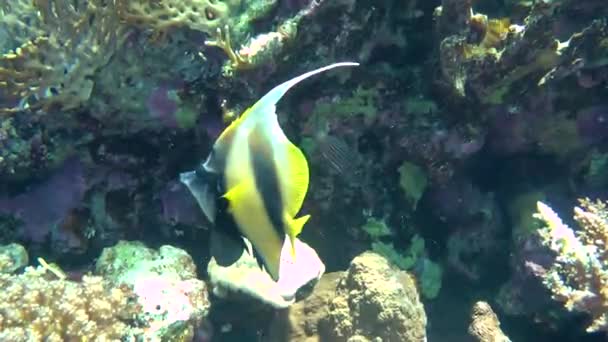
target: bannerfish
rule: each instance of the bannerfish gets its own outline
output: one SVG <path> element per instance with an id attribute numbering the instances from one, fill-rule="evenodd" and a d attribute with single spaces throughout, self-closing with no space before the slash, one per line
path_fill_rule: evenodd
<path id="1" fill-rule="evenodd" d="M 236 241 L 243 242 L 241 236 L 250 241 L 257 259 L 273 280 L 278 281 L 281 255 L 286 236 L 290 238 L 292 258 L 296 257 L 294 243 L 296 237 L 301 231 L 310 216 L 306 215 L 297 217 L 308 189 L 309 171 L 307 161 L 302 151 L 287 138 L 280 126 L 276 112 L 276 105 L 289 89 L 308 77 L 338 67 L 359 65 L 352 62 L 343 62 L 329 65 L 303 74 L 281 84 L 272 89 L 226 128 L 216 140 L 208 157 L 196 170 L 180 174 L 180 179 L 191 191 L 205 215 L 214 226 L 212 230 L 212 243 L 214 238 L 214 232 L 221 233 L 219 237 L 215 234 L 215 241 L 221 240 L 230 243 L 234 246 Z M 233 237 L 232 241 L 227 241 L 226 237 Z M 235 258 L 241 255 L 236 253 Z"/>

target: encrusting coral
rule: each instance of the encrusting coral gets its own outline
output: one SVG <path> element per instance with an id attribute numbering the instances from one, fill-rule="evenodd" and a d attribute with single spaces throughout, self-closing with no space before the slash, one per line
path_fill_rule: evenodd
<path id="1" fill-rule="evenodd" d="M 427 318 L 412 276 L 405 272 L 398 272 L 393 268 L 388 260 L 373 252 L 366 252 L 353 259 L 348 270 L 338 284 L 335 295 L 329 300 L 327 316 L 320 322 L 326 330 L 328 341 L 378 341 L 421 342 L 426 340 L 426 330 Z"/>
<path id="2" fill-rule="evenodd" d="M 118 340 L 127 335 L 130 330 L 129 324 L 138 308 L 133 302 L 130 289 L 111 287 L 103 278 L 95 276 L 83 276 L 81 283 L 58 277 L 46 267 L 36 267 L 28 267 L 23 274 L 16 275 L 8 274 L 0 274 L 0 314 L 0 340 L 17 342 L 24 341 L 49 341 Z M 9 259 L 0 258 L 0 263 Z"/>
<path id="3" fill-rule="evenodd" d="M 570 311 L 585 312 L 591 316 L 592 322 L 587 328 L 587 332 L 608 331 L 608 208 L 605 203 L 598 201 L 594 202 L 588 199 L 580 199 L 580 206 L 574 208 L 574 219 L 581 229 L 576 232 L 562 222 L 558 215 L 548 206 L 540 201 L 537 205 L 538 213 L 534 215 L 543 222 L 543 226 L 539 231 L 543 245 L 549 248 L 556 253 L 555 262 L 543 277 L 543 284 L 552 291 L 554 299 L 563 302 L 566 309 Z"/>
<path id="4" fill-rule="evenodd" d="M 117 0 L 116 3 L 119 15 L 124 21 L 142 26 L 152 27 L 161 32 L 172 28 L 183 27 L 187 27 L 193 30 L 209 33 L 214 33 L 216 29 L 220 28 L 227 24 L 227 20 L 241 4 L 241 0 L 216 1 L 210 0 L 167 0 L 145 1 Z"/>
<path id="5" fill-rule="evenodd" d="M 196 267 L 191 257 L 184 250 L 168 245 L 162 246 L 157 250 L 146 247 L 144 243 L 121 241 L 114 246 L 105 248 L 96 263 L 96 273 L 101 275 L 116 287 L 126 286 L 132 288 L 141 309 L 135 316 L 136 320 L 146 326 L 143 330 L 141 337 L 147 341 L 187 341 L 192 339 L 194 332 L 208 312 L 210 304 L 204 282 L 196 278 Z"/>

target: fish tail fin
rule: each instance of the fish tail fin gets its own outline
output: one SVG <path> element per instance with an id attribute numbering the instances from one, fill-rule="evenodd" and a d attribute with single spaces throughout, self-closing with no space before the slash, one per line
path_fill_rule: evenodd
<path id="1" fill-rule="evenodd" d="M 294 259 L 295 257 L 295 239 L 301 232 L 304 226 L 309 219 L 311 215 L 305 215 L 296 219 L 291 219 L 288 225 L 287 230 L 287 234 L 289 237 L 291 245 L 291 254 Z"/>

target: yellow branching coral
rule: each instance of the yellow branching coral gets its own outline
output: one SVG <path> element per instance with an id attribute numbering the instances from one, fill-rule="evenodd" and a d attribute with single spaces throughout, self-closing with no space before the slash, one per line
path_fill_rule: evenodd
<path id="1" fill-rule="evenodd" d="M 219 28 L 226 24 L 229 17 L 241 4 L 241 0 L 156 0 L 148 1 L 116 0 L 116 4 L 120 17 L 125 21 L 132 24 L 151 28 L 158 31 L 166 31 L 173 28 L 186 27 L 194 30 L 212 34 Z"/>
<path id="2" fill-rule="evenodd" d="M 84 276 L 81 282 L 75 282 L 58 278 L 44 267 L 34 268 L 30 267 L 21 275 L 0 274 L 0 340 L 17 342 L 26 341 L 104 341 L 119 340 L 130 332 L 129 324 L 138 308 L 132 304 L 130 289 L 122 288 L 113 288 L 100 277 Z"/>
<path id="3" fill-rule="evenodd" d="M 218 28 L 210 40 L 205 41 L 205 45 L 217 47 L 224 51 L 229 59 L 229 63 L 225 65 L 223 71 L 224 75 L 231 75 L 236 71 L 240 71 L 253 69 L 264 63 L 274 59 L 278 53 L 283 50 L 284 46 L 293 41 L 297 32 L 297 26 L 303 15 L 287 20 L 278 26 L 276 31 L 267 32 L 250 38 L 247 42 L 235 51 L 230 35 L 230 29 L 227 24 L 222 28 Z M 198 53 L 203 57 L 202 53 Z"/>
<path id="4" fill-rule="evenodd" d="M 118 18 L 112 1 L 95 0 L 91 1 L 45 0 L 0 0 L 1 14 L 9 19 L 1 24 L 7 32 L 15 32 L 20 40 L 12 51 L 4 53 L 0 58 L 0 92 L 11 105 L 7 107 L 0 107 L 0 113 L 13 112 L 25 109 L 47 109 L 57 106 L 63 109 L 76 108 L 88 100 L 93 87 L 92 78 L 99 68 L 107 64 L 123 37 L 123 31 L 118 24 Z"/>
<path id="5" fill-rule="evenodd" d="M 587 312 L 591 317 L 593 322 L 587 327 L 588 332 L 603 331 L 608 331 L 608 209 L 605 203 L 598 201 L 594 202 L 588 199 L 581 199 L 579 207 L 574 208 L 574 218 L 581 229 L 576 232 L 562 222 L 558 215 L 548 206 L 538 201 L 538 213 L 534 215 L 543 222 L 543 227 L 539 231 L 542 243 L 556 253 L 556 259 L 554 264 L 547 272 L 543 280 L 546 287 L 551 290 L 555 299 L 564 303 L 565 308 L 571 311 Z"/>
<path id="6" fill-rule="evenodd" d="M 231 63 L 231 68 L 238 70 L 248 69 L 254 67 L 250 58 L 245 57 L 238 52 L 233 49 L 228 26 L 227 25 L 222 28 L 217 28 L 214 37 L 214 39 L 205 41 L 205 45 L 217 47 L 224 51 L 228 57 Z"/>

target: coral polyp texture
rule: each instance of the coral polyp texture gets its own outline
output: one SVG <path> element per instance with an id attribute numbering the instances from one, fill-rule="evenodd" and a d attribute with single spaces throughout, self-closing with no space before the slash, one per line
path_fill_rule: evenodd
<path id="1" fill-rule="evenodd" d="M 552 291 L 554 299 L 563 302 L 567 310 L 588 313 L 592 318 L 592 322 L 587 328 L 587 332 L 603 331 L 608 333 L 608 209 L 605 202 L 580 199 L 580 206 L 574 208 L 574 219 L 578 224 L 581 230 L 576 231 L 565 225 L 556 213 L 548 206 L 542 202 L 538 202 L 538 213 L 534 215 L 543 222 L 544 226 L 539 231 L 542 243 L 556 253 L 555 263 L 544 276 L 544 285 Z"/>
<path id="2" fill-rule="evenodd" d="M 426 330 L 427 318 L 413 278 L 410 274 L 394 269 L 388 260 L 373 252 L 366 252 L 353 259 L 346 273 L 338 283 L 335 294 L 329 299 L 327 316 L 321 324 L 327 329 L 327 341 L 382 341 L 419 342 L 426 341 Z"/>
<path id="3" fill-rule="evenodd" d="M 17 342 L 34 341 L 119 340 L 129 332 L 129 323 L 137 309 L 130 301 L 131 293 L 127 288 L 113 287 L 101 277 L 93 276 L 83 276 L 81 283 L 59 278 L 44 267 L 29 267 L 21 275 L 0 274 L 0 340 Z"/>
<path id="4" fill-rule="evenodd" d="M 122 19 L 137 25 L 148 26 L 154 27 L 157 31 L 165 31 L 172 28 L 187 27 L 191 29 L 208 33 L 213 33 L 217 29 L 227 24 L 227 20 L 241 4 L 241 0 L 229 0 L 225 1 L 211 0 L 189 0 L 185 1 L 179 0 L 135 1 L 130 0 L 117 0 L 116 2 L 119 15 Z"/>
<path id="5" fill-rule="evenodd" d="M 123 30 L 118 25 L 118 18 L 111 2 L 101 1 L 32 1 L 0 1 L 0 14 L 8 19 L 3 26 L 11 40 L 7 46 L 0 46 L 0 86 L 1 112 L 14 112 L 26 109 L 49 109 L 56 107 L 63 109 L 72 109 L 80 106 L 89 99 L 94 83 L 92 78 L 99 68 L 106 64 L 118 47 Z"/>

